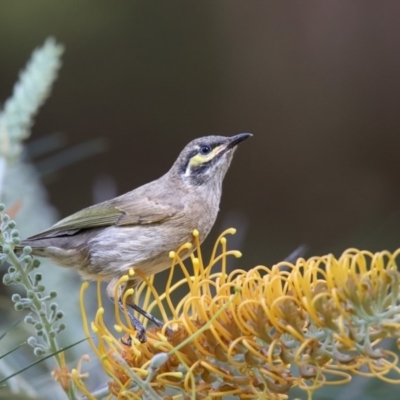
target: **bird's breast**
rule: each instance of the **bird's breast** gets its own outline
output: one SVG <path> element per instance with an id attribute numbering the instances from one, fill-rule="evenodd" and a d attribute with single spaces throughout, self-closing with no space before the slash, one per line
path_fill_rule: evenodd
<path id="1" fill-rule="evenodd" d="M 204 241 L 213 226 L 218 213 L 219 201 L 216 205 L 215 199 L 199 196 L 191 201 L 184 201 L 184 208 L 169 219 L 159 223 L 145 225 L 123 226 L 111 226 L 99 231 L 99 233 L 90 240 L 90 268 L 92 273 L 99 273 L 105 275 L 110 275 L 118 273 L 124 273 L 131 267 L 139 269 L 148 275 L 158 272 L 169 267 L 171 261 L 169 257 L 170 251 L 175 251 L 184 243 L 193 241 L 193 230 L 197 229 L 200 234 L 200 242 Z"/>

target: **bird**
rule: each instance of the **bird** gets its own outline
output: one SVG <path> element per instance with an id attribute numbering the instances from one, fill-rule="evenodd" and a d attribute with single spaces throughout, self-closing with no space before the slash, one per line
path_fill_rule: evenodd
<path id="1" fill-rule="evenodd" d="M 192 232 L 196 229 L 199 233 L 200 242 L 204 241 L 214 224 L 219 211 L 223 180 L 232 160 L 237 145 L 253 135 L 249 133 L 242 133 L 231 137 L 221 136 L 206 136 L 195 139 L 185 146 L 168 172 L 159 178 L 122 195 L 83 209 L 61 220 L 45 230 L 22 241 L 21 247 L 30 246 L 32 250 L 32 255 L 50 259 L 55 265 L 76 269 L 84 280 L 102 280 L 108 282 L 106 291 L 110 299 L 114 298 L 115 286 L 122 275 L 126 275 L 131 268 L 145 276 L 150 276 L 171 267 L 170 252 L 178 249 L 183 244 L 193 240 Z M 140 321 L 130 315 L 131 320 L 137 332 L 137 337 L 142 342 L 146 341 L 146 332 Z M 131 301 L 130 306 L 159 326 L 164 324 Z M 134 274 L 125 285 L 123 291 L 137 287 L 141 280 L 138 274 Z M 190 251 L 186 251 L 184 258 L 190 256 Z"/>

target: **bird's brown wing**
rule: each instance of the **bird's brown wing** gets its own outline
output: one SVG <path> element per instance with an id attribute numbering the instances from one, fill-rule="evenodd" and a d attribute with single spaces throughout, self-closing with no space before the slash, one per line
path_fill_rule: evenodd
<path id="1" fill-rule="evenodd" d="M 63 219 L 48 229 L 40 233 L 29 238 L 30 239 L 39 239 L 67 235 L 73 235 L 83 229 L 112 226 L 113 225 L 121 226 L 159 223 L 169 219 L 181 211 L 184 206 L 179 203 L 175 204 L 171 204 L 162 199 L 150 199 L 144 195 L 139 197 L 130 195 L 131 197 L 121 196 L 107 202 L 100 203 L 82 210 Z"/>

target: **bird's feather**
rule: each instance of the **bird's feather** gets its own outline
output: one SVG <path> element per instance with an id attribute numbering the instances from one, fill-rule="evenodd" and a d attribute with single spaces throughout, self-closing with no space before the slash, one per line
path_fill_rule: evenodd
<path id="1" fill-rule="evenodd" d="M 120 226 L 138 225 L 151 224 L 163 222 L 171 218 L 183 209 L 183 205 L 179 203 L 170 204 L 158 196 L 153 196 L 153 200 L 146 196 L 136 196 L 131 193 L 127 193 L 126 195 L 120 196 L 110 201 L 100 203 L 77 212 L 62 220 L 46 230 L 29 238 L 31 240 L 68 235 L 74 235 L 82 229 L 86 229 L 111 226 L 113 225 Z M 128 200 L 125 196 L 130 195 Z"/>

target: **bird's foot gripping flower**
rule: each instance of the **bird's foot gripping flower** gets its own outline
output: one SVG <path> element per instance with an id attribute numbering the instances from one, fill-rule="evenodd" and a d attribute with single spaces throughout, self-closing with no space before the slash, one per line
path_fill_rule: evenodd
<path id="1" fill-rule="evenodd" d="M 163 293 L 157 293 L 152 281 L 145 278 L 137 293 L 143 300 L 142 307 L 150 312 L 157 307 L 166 323 L 163 328 L 149 328 L 147 343 L 139 343 L 127 316 L 121 317 L 119 309 L 115 308 L 117 324 L 113 328 L 119 333 L 114 335 L 104 321 L 104 313 L 99 288 L 97 313 L 90 330 L 96 335 L 96 341 L 91 339 L 83 298 L 87 283 L 83 284 L 81 294 L 83 320 L 87 336 L 105 371 L 111 377 L 106 392 L 119 399 L 140 399 L 145 392 L 152 398 L 219 398 L 232 394 L 242 399 L 284 399 L 291 387 L 298 386 L 310 393 L 324 385 L 350 382 L 352 373 L 377 377 L 392 383 L 400 383 L 400 371 L 397 354 L 380 348 L 380 340 L 389 337 L 399 339 L 400 333 L 399 274 L 397 270 L 396 259 L 400 251 L 374 253 L 349 249 L 338 258 L 331 255 L 306 259 L 299 258 L 295 264 L 283 262 L 270 268 L 259 266 L 248 271 L 240 270 L 228 271 L 227 256 L 241 257 L 239 252 L 227 250 L 225 235 L 235 233 L 233 229 L 224 232 L 217 241 L 209 263 L 204 263 L 197 238 L 199 232 L 194 232 L 196 252 L 190 257 L 194 273 L 189 273 L 179 256 L 190 244 L 183 245 L 177 252 L 171 252 L 171 271 Z M 186 289 L 186 294 L 175 307 L 171 298 L 176 290 Z M 173 285 L 174 264 L 180 267 L 185 277 Z M 81 379 L 75 374 L 76 384 L 85 390 Z M 166 334 L 168 328 L 172 329 L 172 334 Z M 120 334 L 126 336 L 121 342 Z"/>

